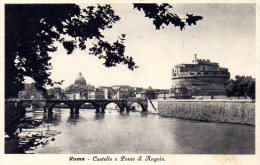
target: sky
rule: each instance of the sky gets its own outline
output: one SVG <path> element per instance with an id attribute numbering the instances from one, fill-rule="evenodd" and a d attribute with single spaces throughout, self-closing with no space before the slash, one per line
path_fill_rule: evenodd
<path id="1" fill-rule="evenodd" d="M 133 57 L 139 68 L 133 71 L 127 69 L 127 66 L 121 65 L 114 68 L 107 68 L 101 63 L 105 62 L 91 55 L 87 51 L 75 50 L 72 55 L 67 55 L 65 50 L 60 45 L 57 52 L 51 54 L 52 58 L 51 62 L 53 66 L 51 78 L 56 81 L 65 80 L 61 87 L 63 88 L 73 84 L 80 71 L 86 79 L 87 83 L 96 86 L 128 85 L 136 87 L 147 87 L 167 89 L 171 88 L 171 70 L 173 66 L 182 63 L 191 63 L 194 58 L 194 54 L 198 54 L 197 58 L 209 59 L 213 62 L 218 62 L 220 66 L 229 68 L 232 78 L 236 75 L 246 75 L 256 77 L 256 70 L 257 64 L 255 50 L 255 8 L 254 4 L 172 4 L 173 8 L 169 10 L 177 14 L 181 17 L 185 17 L 186 13 L 203 16 L 203 20 L 198 21 L 196 26 L 188 26 L 182 31 L 172 25 L 156 31 L 151 19 L 144 17 L 144 13 L 134 9 L 132 4 L 112 4 L 115 13 L 121 17 L 120 21 L 114 24 L 113 28 L 102 32 L 105 37 L 108 41 L 115 41 L 120 34 L 126 34 L 126 38 L 125 47 L 126 45 L 125 55 Z"/>

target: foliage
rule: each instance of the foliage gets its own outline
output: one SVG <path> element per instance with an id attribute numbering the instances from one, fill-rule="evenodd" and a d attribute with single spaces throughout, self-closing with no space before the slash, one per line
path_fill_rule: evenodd
<path id="1" fill-rule="evenodd" d="M 235 76 L 235 80 L 231 79 L 229 80 L 225 86 L 226 90 L 226 93 L 228 97 L 234 96 L 235 97 L 244 97 L 246 98 L 247 96 L 251 98 L 253 101 L 255 98 L 255 79 L 250 76 L 237 76 L 239 75 Z"/>
<path id="2" fill-rule="evenodd" d="M 173 7 L 172 6 L 168 4 L 160 4 L 162 5 L 156 4 L 134 4 L 134 8 L 135 8 L 140 11 L 144 10 L 145 16 L 153 20 L 153 24 L 154 24 L 157 30 L 158 30 L 162 27 L 163 29 L 165 24 L 167 26 L 171 24 L 175 26 L 179 26 L 181 31 L 182 30 L 183 30 L 186 25 L 187 25 L 191 26 L 192 24 L 196 25 L 196 23 L 199 19 L 200 20 L 204 18 L 200 16 L 193 16 L 193 14 L 186 14 L 187 18 L 185 18 L 181 19 L 177 14 L 173 14 L 169 12 L 169 9 Z"/>
<path id="3" fill-rule="evenodd" d="M 104 41 L 104 37 L 101 32 L 114 26 L 112 25 L 121 19 L 115 13 L 110 5 L 101 5 L 91 6 L 81 9 L 78 5 L 72 4 L 60 4 L 56 5 L 52 4 L 33 4 L 27 5 L 21 4 L 17 5 L 9 4 L 5 6 L 5 83 L 5 98 L 16 97 L 18 93 L 23 87 L 24 80 L 25 76 L 31 77 L 35 82 L 36 89 L 42 90 L 46 95 L 46 85 L 52 86 L 56 83 L 59 84 L 63 82 L 53 82 L 50 78 L 52 67 L 50 61 L 51 59 L 50 52 L 55 52 L 57 49 L 55 42 L 61 43 L 66 50 L 68 54 L 72 54 L 75 49 L 79 49 L 84 50 L 88 48 L 91 54 L 96 56 L 100 59 L 103 59 L 105 67 L 114 67 L 121 63 L 127 65 L 129 69 L 133 70 L 137 67 L 132 57 L 124 55 L 125 48 L 124 43 L 126 35 L 122 33 L 115 42 L 111 43 Z M 134 7 L 145 12 L 146 16 L 154 21 L 157 30 L 164 24 L 168 25 L 171 24 L 184 28 L 183 21 L 175 14 L 168 13 L 168 8 L 172 7 L 167 4 L 159 5 L 155 4 L 134 4 Z M 188 14 L 187 25 L 196 24 L 196 21 L 202 19 L 202 17 L 194 17 Z M 90 39 L 94 45 L 85 45 Z"/>
<path id="4" fill-rule="evenodd" d="M 251 81 L 250 84 L 249 84 L 247 89 L 246 90 L 246 94 L 253 100 L 255 100 L 255 81 Z"/>
<path id="5" fill-rule="evenodd" d="M 101 30 L 111 28 L 113 24 L 119 20 L 119 16 L 115 15 L 113 9 L 108 5 L 100 6 L 100 5 L 88 7 L 81 11 L 78 5 L 6 5 L 6 59 L 5 63 L 6 69 L 6 97 L 15 97 L 20 89 L 23 87 L 24 76 L 30 76 L 35 82 L 36 87 L 46 93 L 45 86 L 48 85 L 54 85 L 54 82 L 50 78 L 52 66 L 51 66 L 49 53 L 57 50 L 57 47 L 54 46 L 54 42 L 61 42 L 68 54 L 71 54 L 75 48 L 86 49 L 86 41 L 90 39 L 94 39 L 99 43 L 103 37 Z M 130 61 L 126 58 L 121 59 L 124 50 L 121 49 L 113 52 L 113 62 L 109 61 L 111 65 L 115 65 L 120 62 L 129 63 L 129 67 L 135 67 L 133 61 Z M 104 48 L 107 46 L 118 49 L 118 41 L 112 44 L 107 43 L 103 48 L 102 52 L 109 54 L 111 50 Z M 99 52 L 94 54 L 97 56 L 105 59 L 105 65 L 108 59 Z M 116 59 L 120 57 L 120 61 Z M 73 39 L 68 40 L 69 37 Z"/>

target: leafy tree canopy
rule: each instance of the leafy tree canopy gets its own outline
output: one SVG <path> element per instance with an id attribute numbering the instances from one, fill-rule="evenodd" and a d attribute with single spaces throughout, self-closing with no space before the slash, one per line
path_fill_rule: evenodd
<path id="1" fill-rule="evenodd" d="M 147 17 L 153 20 L 153 24 L 154 24 L 157 30 L 159 30 L 161 27 L 164 28 L 164 26 L 173 25 L 179 27 L 180 27 L 181 30 L 183 30 L 185 26 L 189 25 L 190 27 L 192 24 L 196 25 L 196 23 L 198 20 L 202 20 L 204 18 L 201 16 L 193 16 L 193 14 L 186 14 L 187 18 L 182 18 L 182 19 L 176 14 L 169 12 L 169 9 L 173 7 L 172 6 L 168 4 L 134 4 L 134 8 L 138 9 L 140 11 L 144 11 L 145 15 L 145 17 Z"/>
<path id="2" fill-rule="evenodd" d="M 250 97 L 253 101 L 255 98 L 255 79 L 250 76 L 241 76 L 237 75 L 236 77 L 235 75 L 235 80 L 231 79 L 229 80 L 225 86 L 226 90 L 226 93 L 228 97 L 234 96 L 239 98 L 240 97 Z"/>
<path id="3" fill-rule="evenodd" d="M 46 85 L 52 86 L 56 83 L 62 82 L 53 82 L 50 78 L 52 66 L 51 66 L 49 53 L 57 51 L 57 47 L 54 46 L 54 42 L 60 42 L 66 50 L 68 54 L 72 54 L 75 49 L 79 49 L 84 50 L 88 48 L 91 55 L 97 56 L 99 59 L 103 59 L 105 67 L 113 67 L 119 64 L 125 64 L 131 70 L 137 68 L 133 58 L 124 54 L 125 49 L 124 42 L 126 38 L 125 34 L 119 35 L 118 39 L 112 43 L 105 41 L 101 31 L 111 28 L 120 18 L 114 11 L 110 5 L 99 5 L 91 6 L 81 9 L 78 5 L 72 4 L 59 4 L 55 5 L 43 4 L 17 5 L 9 4 L 5 6 L 5 93 L 6 98 L 17 97 L 18 92 L 23 89 L 23 85 L 25 76 L 31 77 L 35 82 L 36 87 L 46 93 Z M 179 26 L 181 30 L 187 25 L 196 25 L 197 21 L 203 18 L 200 16 L 194 16 L 191 14 L 187 14 L 187 18 L 181 19 L 175 14 L 170 13 L 168 9 L 172 7 L 168 4 L 134 4 L 134 8 L 144 12 L 146 17 L 151 19 L 157 30 L 166 25 L 171 25 Z M 92 41 L 94 45 L 85 45 L 88 40 Z"/>

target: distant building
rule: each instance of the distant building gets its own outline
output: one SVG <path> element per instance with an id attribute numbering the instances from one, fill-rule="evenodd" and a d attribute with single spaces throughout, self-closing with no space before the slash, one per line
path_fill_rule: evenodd
<path id="1" fill-rule="evenodd" d="M 67 88 L 63 89 L 59 87 L 57 87 L 51 88 L 47 90 L 48 98 L 49 99 L 69 99 L 73 100 L 92 99 L 133 99 L 135 98 L 139 99 L 143 99 L 150 98 L 148 99 L 164 98 L 169 96 L 165 93 L 169 93 L 166 90 L 157 89 L 155 90 L 150 87 L 149 89 L 145 89 L 141 87 L 132 87 L 128 85 L 124 85 L 106 86 L 101 86 L 97 88 L 91 85 L 87 84 L 85 77 L 83 76 L 81 72 L 78 75 L 75 79 L 74 83 L 68 86 Z M 24 99 L 42 99 L 42 93 L 36 90 L 34 84 L 25 84 L 25 89 L 19 93 L 19 98 Z"/>
<path id="2" fill-rule="evenodd" d="M 55 87 L 47 90 L 48 96 L 50 99 L 64 99 L 65 97 L 64 93 L 60 87 Z"/>
<path id="3" fill-rule="evenodd" d="M 36 89 L 35 84 L 36 83 L 33 83 L 29 84 L 25 84 L 24 89 L 25 90 L 20 91 L 18 95 L 18 98 L 21 99 L 43 99 L 43 97 L 42 92 Z"/>
<path id="4" fill-rule="evenodd" d="M 83 99 L 83 98 L 80 92 L 75 92 L 71 93 L 65 93 L 65 99 L 69 99 L 73 100 L 77 99 L 75 100 Z"/>
<path id="5" fill-rule="evenodd" d="M 144 92 L 140 92 L 140 93 L 135 94 L 135 98 L 140 99 L 145 99 L 146 97 L 145 93 Z"/>
<path id="6" fill-rule="evenodd" d="M 172 70 L 172 82 L 171 95 L 172 97 L 181 98 L 189 97 L 194 96 L 206 96 L 225 95 L 225 91 L 224 84 L 228 81 L 230 77 L 230 73 L 229 73 L 227 68 L 219 67 L 219 63 L 210 62 L 210 60 L 201 59 L 197 59 L 196 55 L 195 54 L 195 59 L 193 60 L 193 64 L 180 64 L 175 66 Z"/>
<path id="7" fill-rule="evenodd" d="M 143 88 L 141 87 L 135 87 L 134 90 L 134 97 L 138 99 L 142 99 L 146 98 L 145 92 Z"/>
<path id="8" fill-rule="evenodd" d="M 163 89 L 159 89 L 155 90 L 155 95 L 156 99 L 166 99 L 170 97 L 169 90 Z"/>
<path id="9" fill-rule="evenodd" d="M 146 90 L 145 91 L 145 95 L 147 99 L 156 99 L 156 93 L 154 89 L 150 88 Z"/>
<path id="10" fill-rule="evenodd" d="M 165 89 L 153 89 L 150 87 L 147 89 L 142 89 L 144 90 L 140 93 L 138 93 L 137 98 L 148 99 L 164 99 L 169 98 L 169 90 Z"/>
<path id="11" fill-rule="evenodd" d="M 87 85 L 86 80 L 84 76 L 83 77 L 81 72 L 79 72 L 79 74 L 76 78 L 74 84 L 75 86 L 79 86 L 84 87 Z"/>
<path id="12" fill-rule="evenodd" d="M 107 86 L 101 86 L 100 85 L 99 90 L 103 91 L 104 95 L 104 99 L 112 99 L 114 94 L 114 92 L 112 88 Z"/>
<path id="13" fill-rule="evenodd" d="M 95 89 L 94 91 L 89 91 L 88 94 L 88 99 L 105 99 L 105 92 L 104 91 L 99 89 Z"/>
<path id="14" fill-rule="evenodd" d="M 63 99 L 64 97 L 64 93 L 63 93 L 61 88 L 59 87 L 54 87 L 54 98 L 57 99 Z"/>
<path id="15" fill-rule="evenodd" d="M 78 76 L 76 78 L 74 84 L 71 85 L 65 89 L 65 94 L 64 94 L 66 99 L 87 99 L 88 97 L 88 92 L 92 90 L 94 90 L 95 87 L 91 86 L 92 85 L 87 85 L 85 77 L 83 76 L 81 72 L 80 72 Z"/>
<path id="16" fill-rule="evenodd" d="M 134 88 L 127 85 L 115 85 L 117 86 L 112 86 L 113 92 L 114 92 L 113 99 L 122 99 L 133 98 L 135 96 L 134 89 Z"/>

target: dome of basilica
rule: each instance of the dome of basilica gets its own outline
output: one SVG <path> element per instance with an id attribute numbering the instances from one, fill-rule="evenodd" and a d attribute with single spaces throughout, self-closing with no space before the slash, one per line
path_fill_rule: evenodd
<path id="1" fill-rule="evenodd" d="M 81 71 L 77 77 L 76 76 L 75 83 L 73 84 L 81 86 L 86 86 L 87 85 L 86 80 L 84 77 L 83 75 L 82 77 Z"/>

